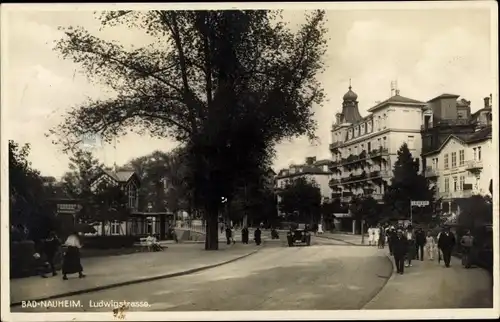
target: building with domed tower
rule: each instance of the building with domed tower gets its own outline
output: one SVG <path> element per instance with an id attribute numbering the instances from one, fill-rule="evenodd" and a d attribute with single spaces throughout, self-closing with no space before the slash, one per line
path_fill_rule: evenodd
<path id="1" fill-rule="evenodd" d="M 421 134 L 422 114 L 427 104 L 417 100 L 401 96 L 398 90 L 392 90 L 392 96 L 368 109 L 369 115 L 362 117 L 359 111 L 357 96 L 350 85 L 347 92 L 343 97 L 342 111 L 337 113 L 331 132 L 331 143 L 329 147 L 332 158 L 332 163 L 330 170 L 334 173 L 329 185 L 332 190 L 332 199 L 338 198 L 343 202 L 349 202 L 353 195 L 369 195 L 380 202 L 392 176 L 392 167 L 397 158 L 397 152 L 403 143 L 406 142 L 413 156 L 419 159 L 421 152 Z"/>

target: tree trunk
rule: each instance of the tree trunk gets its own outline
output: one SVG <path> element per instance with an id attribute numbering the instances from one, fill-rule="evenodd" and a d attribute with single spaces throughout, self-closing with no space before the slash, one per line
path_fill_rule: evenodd
<path id="1" fill-rule="evenodd" d="M 212 207 L 209 209 L 207 209 L 206 216 L 206 233 L 205 246 L 205 250 L 218 250 L 218 238 L 219 234 L 218 225 L 218 211 L 217 207 Z"/>

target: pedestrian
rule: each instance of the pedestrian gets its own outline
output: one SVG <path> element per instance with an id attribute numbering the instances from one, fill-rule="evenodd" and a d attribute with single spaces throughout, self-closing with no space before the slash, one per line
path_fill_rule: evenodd
<path id="1" fill-rule="evenodd" d="M 471 259 L 472 249 L 474 242 L 474 238 L 471 234 L 469 229 L 461 239 L 460 243 L 462 247 L 462 265 L 467 269 L 471 267 Z"/>
<path id="2" fill-rule="evenodd" d="M 425 233 L 422 228 L 418 228 L 416 234 L 415 233 L 416 249 L 416 259 L 419 260 L 419 258 L 422 262 L 424 259 L 424 248 L 426 244 L 426 237 Z"/>
<path id="3" fill-rule="evenodd" d="M 411 263 L 415 256 L 415 252 L 416 248 L 415 244 L 415 238 L 412 226 L 410 224 L 407 228 L 405 237 L 407 241 L 408 248 L 406 256 L 407 258 L 407 262 L 406 267 L 411 267 L 412 265 Z"/>
<path id="4" fill-rule="evenodd" d="M 386 236 L 385 234 L 385 230 L 384 228 L 380 226 L 378 229 L 379 231 L 378 246 L 378 248 L 383 249 L 384 249 L 385 245 L 385 240 Z"/>
<path id="5" fill-rule="evenodd" d="M 236 236 L 235 232 L 235 228 L 233 225 L 231 228 L 231 239 L 233 246 L 235 243 L 235 234 Z"/>
<path id="6" fill-rule="evenodd" d="M 224 224 L 221 224 L 220 227 L 220 232 L 221 234 L 224 233 Z"/>
<path id="7" fill-rule="evenodd" d="M 436 242 L 433 236 L 431 231 L 428 231 L 427 234 L 425 244 L 425 252 L 426 252 L 429 259 L 430 260 L 432 261 L 434 257 L 434 254 L 436 250 Z"/>
<path id="8" fill-rule="evenodd" d="M 259 227 L 257 227 L 257 228 L 254 232 L 254 240 L 257 246 L 259 246 L 261 243 L 261 231 Z"/>
<path id="9" fill-rule="evenodd" d="M 445 266 L 446 267 L 450 267 L 451 255 L 453 249 L 456 243 L 455 237 L 453 233 L 450 232 L 450 228 L 446 226 L 445 232 L 441 234 L 439 239 L 438 242 L 438 247 L 441 249 Z"/>
<path id="10" fill-rule="evenodd" d="M 439 265 L 442 259 L 443 258 L 441 249 L 440 248 L 438 243 L 436 246 L 437 247 L 438 255 L 438 263 Z M 444 231 L 444 228 L 442 228 L 440 232 L 438 234 L 436 238 L 437 241 L 439 241 L 441 235 Z"/>
<path id="11" fill-rule="evenodd" d="M 226 237 L 227 245 L 230 245 L 232 241 L 232 231 L 230 227 L 228 225 L 225 232 L 226 233 Z"/>
<path id="12" fill-rule="evenodd" d="M 392 225 L 388 231 L 388 240 L 389 250 L 391 257 L 393 254 L 393 241 L 395 240 L 396 236 L 396 231 L 394 227 Z"/>
<path id="13" fill-rule="evenodd" d="M 369 242 L 369 244 L 370 246 L 375 245 L 375 233 L 374 228 L 370 226 L 370 228 L 368 228 Z"/>
<path id="14" fill-rule="evenodd" d="M 403 231 L 399 229 L 398 230 L 392 239 L 392 246 L 395 263 L 397 269 L 397 273 L 402 275 L 404 272 L 404 261 L 408 248 L 406 237 L 403 235 Z"/>
<path id="15" fill-rule="evenodd" d="M 43 246 L 43 250 L 46 256 L 47 261 L 50 267 L 52 274 L 52 276 L 56 276 L 57 274 L 55 267 L 54 260 L 55 262 L 55 257 L 59 250 L 61 245 L 61 243 L 59 239 L 54 231 L 51 231 L 48 236 L 48 238 L 44 240 Z"/>
<path id="16" fill-rule="evenodd" d="M 241 232 L 242 236 L 242 243 L 244 244 L 248 244 L 249 236 L 249 231 L 247 227 L 245 226 L 242 230 Z"/>
<path id="17" fill-rule="evenodd" d="M 80 250 L 82 246 L 79 237 L 77 233 L 72 233 L 67 239 L 64 244 L 67 248 L 64 255 L 63 260 L 62 272 L 63 276 L 63 280 L 68 280 L 67 274 L 73 274 L 78 273 L 80 278 L 84 278 L 83 269 L 80 258 Z"/>

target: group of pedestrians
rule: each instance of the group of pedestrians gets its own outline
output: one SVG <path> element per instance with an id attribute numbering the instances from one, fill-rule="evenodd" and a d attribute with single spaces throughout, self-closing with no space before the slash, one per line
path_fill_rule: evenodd
<path id="1" fill-rule="evenodd" d="M 435 238 L 431 230 L 426 233 L 422 228 L 414 229 L 410 224 L 407 228 L 401 227 L 396 228 L 392 226 L 387 229 L 387 235 L 390 254 L 394 257 L 397 273 L 404 274 L 404 267 L 412 267 L 412 260 L 417 260 L 424 261 L 425 256 L 432 262 L 437 254 L 439 264 L 442 260 L 445 267 L 449 268 L 453 249 L 456 245 L 456 240 L 455 235 L 451 232 L 449 227 L 444 227 Z M 473 242 L 473 238 L 469 231 L 459 240 L 463 250 L 462 264 L 466 269 L 471 267 L 470 255 Z"/>
<path id="2" fill-rule="evenodd" d="M 81 263 L 80 250 L 82 246 L 80 239 L 77 233 L 70 234 L 64 243 L 61 242 L 55 232 L 50 232 L 47 238 L 37 243 L 37 248 L 33 256 L 35 260 L 39 275 L 43 278 L 47 278 L 46 271 L 49 268 L 53 276 L 57 276 L 55 261 L 58 254 L 62 252 L 62 280 L 68 280 L 67 274 L 78 274 L 79 278 L 84 278 L 83 269 Z"/>
<path id="3" fill-rule="evenodd" d="M 236 243 L 235 238 L 235 231 L 234 227 L 231 227 L 227 226 L 225 230 L 226 240 L 227 245 L 234 244 Z M 247 227 L 243 227 L 241 231 L 242 243 L 244 244 L 248 244 L 249 242 L 249 231 Z M 254 241 L 256 245 L 260 245 L 262 242 L 261 236 L 262 232 L 258 226 L 254 232 Z"/>

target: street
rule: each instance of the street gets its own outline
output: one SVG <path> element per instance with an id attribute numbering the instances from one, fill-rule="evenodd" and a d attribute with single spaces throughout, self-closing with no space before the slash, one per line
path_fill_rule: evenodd
<path id="1" fill-rule="evenodd" d="M 378 293 L 391 275 L 392 267 L 385 254 L 371 248 L 346 246 L 341 242 L 317 238 L 310 247 L 286 247 L 283 240 L 271 243 L 256 254 L 236 262 L 185 276 L 165 279 L 126 286 L 64 298 L 68 300 L 80 300 L 82 307 L 70 309 L 66 308 L 53 309 L 12 307 L 13 312 L 31 312 L 42 311 L 46 312 L 109 311 L 109 308 L 89 308 L 89 301 L 111 301 L 148 302 L 150 307 L 139 310 L 160 311 L 242 310 L 311 310 L 360 309 Z M 88 279 L 93 278 L 90 271 Z"/>

